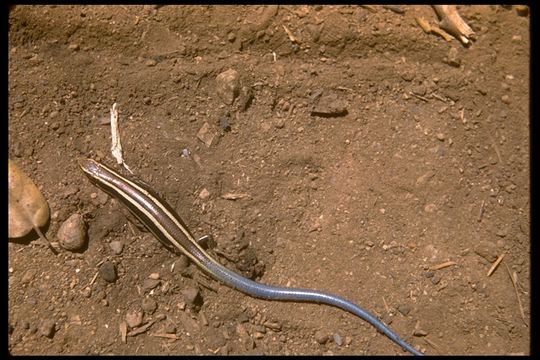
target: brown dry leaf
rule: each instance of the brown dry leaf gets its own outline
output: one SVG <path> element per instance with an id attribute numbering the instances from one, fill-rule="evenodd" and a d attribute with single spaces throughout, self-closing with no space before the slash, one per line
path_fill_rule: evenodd
<path id="1" fill-rule="evenodd" d="M 17 238 L 27 235 L 33 228 L 43 240 L 51 247 L 48 241 L 39 228 L 47 223 L 49 216 L 49 207 L 46 200 L 32 180 L 18 168 L 13 161 L 8 160 L 8 238 Z"/>

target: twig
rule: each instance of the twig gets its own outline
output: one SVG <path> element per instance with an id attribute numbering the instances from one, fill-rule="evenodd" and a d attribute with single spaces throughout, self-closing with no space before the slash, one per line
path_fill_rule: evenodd
<path id="1" fill-rule="evenodd" d="M 127 324 L 125 320 L 122 320 L 119 325 L 119 329 L 121 337 L 122 342 L 125 343 L 127 342 Z"/>
<path id="2" fill-rule="evenodd" d="M 166 338 L 171 339 L 177 340 L 181 338 L 176 335 L 176 334 L 158 333 L 153 333 L 155 334 L 151 334 L 151 336 L 158 337 Z"/>
<path id="3" fill-rule="evenodd" d="M 430 100 L 424 97 L 414 93 L 415 92 L 411 92 L 410 94 L 426 102 L 430 102 L 428 101 Z"/>
<path id="4" fill-rule="evenodd" d="M 384 297 L 382 297 L 383 302 L 385 309 L 388 314 L 390 313 L 390 310 L 388 305 L 387 302 L 386 302 Z"/>
<path id="5" fill-rule="evenodd" d="M 376 13 L 377 11 L 378 10 L 374 7 L 370 5 L 359 5 L 363 8 L 364 8 L 373 13 Z"/>
<path id="6" fill-rule="evenodd" d="M 490 139 L 492 144 L 492 146 L 494 149 L 498 158 L 500 164 L 502 165 L 503 163 L 498 147 L 497 147 L 495 142 L 491 135 L 488 133 Z"/>
<path id="7" fill-rule="evenodd" d="M 443 30 L 436 26 L 431 25 L 428 21 L 421 17 L 415 17 L 415 20 L 425 33 L 430 34 L 430 33 L 434 33 L 442 37 L 447 41 L 451 41 L 452 37 L 447 33 Z"/>
<path id="8" fill-rule="evenodd" d="M 454 265 L 456 265 L 456 263 L 452 261 L 448 261 L 443 263 L 442 263 L 438 265 L 433 266 L 428 269 L 432 270 L 438 270 Z"/>
<path id="9" fill-rule="evenodd" d="M 433 7 L 435 11 L 440 19 L 440 27 L 461 41 L 465 45 L 469 45 L 470 39 L 474 40 L 476 36 L 474 32 L 461 17 L 457 11 L 456 5 L 434 5 Z"/>
<path id="10" fill-rule="evenodd" d="M 427 338 L 428 337 L 423 337 L 423 340 L 434 348 L 438 350 L 439 352 L 440 350 L 440 346 L 435 343 Z"/>
<path id="11" fill-rule="evenodd" d="M 493 264 L 489 270 L 487 274 L 488 277 L 492 275 L 492 274 L 496 269 L 505 256 L 505 253 L 502 253 Z"/>
<path id="12" fill-rule="evenodd" d="M 99 273 L 100 272 L 96 272 L 96 273 L 92 279 L 88 286 L 94 285 L 93 284 L 97 278 Z"/>
<path id="13" fill-rule="evenodd" d="M 525 319 L 525 316 L 523 308 L 519 294 L 517 286 L 517 281 L 511 274 L 508 265 L 505 263 L 506 268 L 512 282 L 516 295 L 521 316 L 525 326 L 529 327 Z"/>
<path id="14" fill-rule="evenodd" d="M 162 314 L 161 314 L 156 317 L 156 318 L 151 320 L 146 324 L 138 328 L 131 331 L 132 332 L 127 333 L 127 336 L 135 336 L 145 332 L 155 323 L 159 321 L 163 320 L 167 317 L 166 316 Z"/>
<path id="15" fill-rule="evenodd" d="M 394 5 L 385 5 L 381 6 L 385 9 L 386 9 L 398 14 L 403 14 L 406 12 L 401 7 Z"/>
<path id="16" fill-rule="evenodd" d="M 483 215 L 485 211 L 485 202 L 483 199 L 481 205 L 479 212 L 479 214 L 477 220 L 479 222 L 481 222 Z"/>
<path id="17" fill-rule="evenodd" d="M 47 245 L 50 249 L 55 255 L 58 255 L 58 251 L 56 250 L 48 239 L 42 232 L 38 226 L 33 226 L 33 229 L 37 232 L 39 237 L 41 238 L 45 245 Z"/>
<path id="18" fill-rule="evenodd" d="M 119 165 L 122 164 L 131 174 L 132 172 L 130 169 L 125 163 L 123 159 L 122 153 L 122 149 L 119 132 L 117 104 L 115 102 L 110 110 L 111 121 L 110 119 L 111 127 L 111 141 L 112 139 L 111 151 L 113 156 L 116 160 Z"/>
<path id="19" fill-rule="evenodd" d="M 282 25 L 290 40 L 293 43 L 299 44 L 300 43 L 299 41 L 285 25 Z"/>

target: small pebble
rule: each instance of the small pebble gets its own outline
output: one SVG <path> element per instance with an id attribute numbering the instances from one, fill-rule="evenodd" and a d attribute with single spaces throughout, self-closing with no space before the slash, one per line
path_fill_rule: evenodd
<path id="1" fill-rule="evenodd" d="M 219 97 L 223 100 L 225 104 L 229 105 L 233 104 L 235 98 L 239 95 L 240 89 L 240 83 L 238 71 L 230 69 L 220 74 L 216 77 L 216 90 Z"/>
<path id="2" fill-rule="evenodd" d="M 83 218 L 80 214 L 76 213 L 70 216 L 67 220 L 63 222 L 58 231 L 57 237 L 61 246 L 65 249 L 69 251 L 79 251 L 85 246 L 87 237 L 86 226 Z"/>
<path id="3" fill-rule="evenodd" d="M 201 198 L 203 200 L 207 199 L 210 195 L 209 191 L 205 188 L 203 188 L 199 194 L 199 198 Z"/>
<path id="4" fill-rule="evenodd" d="M 149 59 L 145 61 L 145 65 L 151 67 L 156 65 L 157 63 L 157 61 L 153 59 Z"/>
<path id="5" fill-rule="evenodd" d="M 92 293 L 92 289 L 89 287 L 85 287 L 85 288 L 81 290 L 81 294 L 86 298 L 90 298 Z"/>
<path id="6" fill-rule="evenodd" d="M 343 342 L 341 336 L 339 334 L 335 333 L 334 335 L 333 333 L 333 339 L 335 343 L 339 346 L 341 346 Z"/>
<path id="7" fill-rule="evenodd" d="M 414 331 L 413 335 L 419 337 L 423 337 L 428 335 L 428 332 L 427 332 L 423 330 L 419 329 Z"/>
<path id="8" fill-rule="evenodd" d="M 48 319 L 50 320 L 44 320 L 41 325 L 39 329 L 39 331 L 41 335 L 46 337 L 51 338 L 54 336 L 55 330 L 55 322 L 56 321 Z"/>
<path id="9" fill-rule="evenodd" d="M 111 262 L 110 261 L 106 261 L 100 266 L 99 271 L 99 273 L 102 278 L 108 282 L 112 283 L 116 280 L 117 276 L 116 269 L 115 265 Z"/>
<path id="10" fill-rule="evenodd" d="M 274 331 L 280 331 L 281 329 L 281 325 L 278 323 L 269 322 L 265 322 L 264 325 L 266 327 Z"/>
<path id="11" fill-rule="evenodd" d="M 317 332 L 316 330 L 314 337 L 318 344 L 325 344 L 328 342 L 329 338 L 327 334 L 320 330 L 318 330 Z"/>
<path id="12" fill-rule="evenodd" d="M 146 105 L 150 105 L 151 103 L 151 98 L 149 97 L 144 97 L 143 99 L 143 103 Z"/>
<path id="13" fill-rule="evenodd" d="M 160 279 L 160 274 L 158 273 L 152 273 L 147 277 L 150 279 L 156 280 Z"/>
<path id="14" fill-rule="evenodd" d="M 445 135 L 442 133 L 437 133 L 436 136 L 438 140 L 443 141 L 445 140 Z"/>
<path id="15" fill-rule="evenodd" d="M 131 328 L 135 328 L 141 325 L 143 321 L 143 312 L 141 311 L 136 310 L 132 310 L 127 313 L 125 318 L 126 320 L 127 325 Z"/>
<path id="16" fill-rule="evenodd" d="M 183 255 L 182 255 L 175 261 L 174 266 L 174 270 L 175 272 L 179 272 L 180 274 L 184 274 L 186 271 L 189 265 L 189 261 L 187 257 Z"/>
<path id="17" fill-rule="evenodd" d="M 24 283 L 28 283 L 32 281 L 36 275 L 36 273 L 37 273 L 35 269 L 28 269 L 23 275 L 21 281 L 24 285 Z"/>
<path id="18" fill-rule="evenodd" d="M 439 275 L 435 274 L 431 279 L 431 281 L 433 285 L 437 285 L 440 282 L 441 278 Z"/>
<path id="19" fill-rule="evenodd" d="M 157 302 L 150 298 L 146 298 L 142 300 L 142 308 L 145 313 L 149 314 L 153 314 L 157 308 L 158 307 Z"/>
<path id="20" fill-rule="evenodd" d="M 122 253 L 123 249 L 123 245 L 122 241 L 117 240 L 113 240 L 109 245 L 112 251 L 115 255 L 118 255 Z"/>
<path id="21" fill-rule="evenodd" d="M 176 333 L 176 325 L 171 321 L 167 321 L 164 327 L 164 332 L 168 334 L 172 334 Z"/>
<path id="22" fill-rule="evenodd" d="M 499 251 L 497 248 L 496 244 L 493 243 L 488 241 L 482 241 L 477 244 L 477 245 L 474 250 L 474 252 L 482 257 L 488 261 L 491 262 L 495 261 L 497 258 Z"/>
<path id="23" fill-rule="evenodd" d="M 411 309 L 411 307 L 407 305 L 399 305 L 397 308 L 397 309 L 402 315 L 406 316 L 410 313 Z"/>
<path id="24" fill-rule="evenodd" d="M 184 300 L 188 306 L 192 306 L 195 305 L 200 302 L 201 299 L 200 296 L 198 288 L 192 287 L 184 289 L 181 292 L 183 296 Z"/>
<path id="25" fill-rule="evenodd" d="M 451 66 L 456 67 L 460 67 L 461 63 L 461 59 L 459 57 L 459 53 L 457 48 L 453 47 L 449 49 L 447 57 L 447 63 Z"/>
<path id="26" fill-rule="evenodd" d="M 221 117 L 220 120 L 220 127 L 223 131 L 227 132 L 231 131 L 231 127 L 229 121 L 230 120 L 226 117 Z"/>
<path id="27" fill-rule="evenodd" d="M 501 101 L 506 104 L 509 104 L 510 102 L 510 97 L 508 95 L 504 95 L 501 97 Z"/>
<path id="28" fill-rule="evenodd" d="M 146 292 L 155 288 L 161 283 L 161 280 L 157 279 L 145 279 L 143 282 L 142 286 L 142 290 L 145 292 Z"/>

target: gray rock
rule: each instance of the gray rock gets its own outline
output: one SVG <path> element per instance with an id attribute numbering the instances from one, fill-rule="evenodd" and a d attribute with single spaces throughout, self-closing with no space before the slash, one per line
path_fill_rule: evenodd
<path id="1" fill-rule="evenodd" d="M 402 315 L 406 316 L 410 313 L 411 309 L 411 307 L 407 305 L 399 305 L 397 308 L 397 309 Z"/>
<path id="2" fill-rule="evenodd" d="M 145 279 L 143 282 L 142 286 L 142 290 L 145 292 L 146 292 L 155 288 L 161 283 L 161 280 L 157 279 Z"/>
<path id="3" fill-rule="evenodd" d="M 199 293 L 199 289 L 194 287 L 188 287 L 190 288 L 183 289 L 181 292 L 185 301 L 186 305 L 191 306 L 199 304 L 202 299 L 201 298 Z"/>
<path id="4" fill-rule="evenodd" d="M 157 308 L 157 302 L 150 298 L 144 298 L 142 302 L 142 308 L 145 313 L 149 314 L 153 314 Z"/>
<path id="5" fill-rule="evenodd" d="M 114 264 L 108 261 L 106 261 L 100 266 L 99 271 L 99 273 L 102 278 L 106 281 L 111 283 L 115 281 L 117 278 L 116 268 Z"/>
<path id="6" fill-rule="evenodd" d="M 327 334 L 320 330 L 318 330 L 317 332 L 316 330 L 314 337 L 318 344 L 325 344 L 328 342 L 329 338 L 329 337 Z"/>
<path id="7" fill-rule="evenodd" d="M 459 55 L 458 49 L 454 47 L 453 47 L 449 49 L 448 54 L 446 58 L 446 62 L 451 66 L 456 67 L 460 67 L 461 63 L 461 60 L 458 55 Z"/>

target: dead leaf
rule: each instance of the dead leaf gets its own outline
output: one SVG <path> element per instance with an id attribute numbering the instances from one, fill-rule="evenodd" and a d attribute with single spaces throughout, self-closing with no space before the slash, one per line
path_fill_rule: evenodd
<path id="1" fill-rule="evenodd" d="M 8 238 L 17 238 L 25 236 L 33 229 L 37 232 L 40 237 L 44 240 L 54 252 L 56 252 L 39 228 L 47 223 L 50 214 L 49 207 L 46 200 L 32 180 L 18 168 L 14 161 L 8 160 Z"/>

